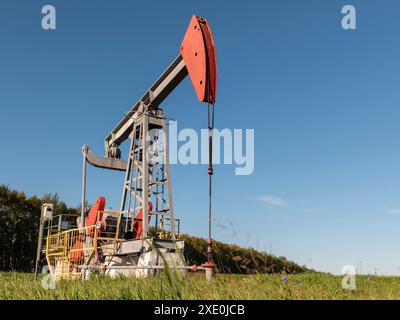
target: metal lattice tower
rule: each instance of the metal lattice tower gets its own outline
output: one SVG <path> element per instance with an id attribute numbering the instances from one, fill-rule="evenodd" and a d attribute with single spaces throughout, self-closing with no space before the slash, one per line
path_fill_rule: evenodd
<path id="1" fill-rule="evenodd" d="M 125 218 L 125 231 L 133 231 L 134 220 L 142 210 L 142 229 L 141 238 L 147 238 L 149 229 L 149 219 L 154 215 L 156 222 L 156 229 L 160 221 L 162 226 L 167 221 L 169 222 L 171 237 L 175 239 L 175 226 L 172 196 L 167 138 L 166 121 L 161 109 L 145 107 L 144 112 L 135 119 L 132 132 L 130 136 L 131 141 L 123 189 L 123 193 L 121 203 L 121 212 Z"/>

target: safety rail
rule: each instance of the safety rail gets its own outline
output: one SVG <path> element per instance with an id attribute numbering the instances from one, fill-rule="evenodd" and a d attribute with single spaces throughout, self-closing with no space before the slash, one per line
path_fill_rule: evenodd
<path id="1" fill-rule="evenodd" d="M 94 225 L 82 228 L 77 228 L 50 235 L 46 238 L 46 258 L 50 271 L 56 279 L 69 279 L 80 278 L 82 270 L 86 268 L 94 260 L 95 254 L 97 251 L 97 231 Z"/>
<path id="2" fill-rule="evenodd" d="M 179 239 L 180 237 L 180 219 L 172 219 L 168 217 L 165 217 L 161 216 L 159 223 L 156 227 L 157 231 L 157 235 L 158 235 L 160 239 L 167 239 L 171 238 L 171 232 L 167 231 L 164 230 L 168 229 L 172 229 L 169 227 L 173 222 L 174 226 L 175 234 L 175 239 Z"/>

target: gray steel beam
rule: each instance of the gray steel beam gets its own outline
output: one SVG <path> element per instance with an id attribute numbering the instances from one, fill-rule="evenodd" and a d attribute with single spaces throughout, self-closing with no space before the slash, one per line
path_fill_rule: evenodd
<path id="1" fill-rule="evenodd" d="M 133 127 L 133 123 L 138 115 L 137 113 L 141 105 L 153 105 L 158 107 L 164 100 L 180 83 L 188 74 L 186 66 L 181 55 L 178 55 L 172 63 L 136 104 L 132 108 L 112 131 L 108 135 L 105 139 L 105 150 L 106 158 L 108 155 L 108 149 L 113 144 L 120 145 L 124 140 L 128 139 Z"/>

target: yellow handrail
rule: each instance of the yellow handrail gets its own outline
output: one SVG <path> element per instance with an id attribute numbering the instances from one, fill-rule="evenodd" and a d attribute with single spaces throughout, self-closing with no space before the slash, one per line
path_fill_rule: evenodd
<path id="1" fill-rule="evenodd" d="M 72 229 L 48 236 L 46 240 L 46 258 L 50 271 L 56 279 L 62 279 L 74 277 L 79 277 L 81 270 L 85 268 L 90 264 L 95 252 L 97 251 L 97 231 L 94 226 L 88 226 L 88 227 Z M 88 235 L 93 234 L 93 237 Z"/>

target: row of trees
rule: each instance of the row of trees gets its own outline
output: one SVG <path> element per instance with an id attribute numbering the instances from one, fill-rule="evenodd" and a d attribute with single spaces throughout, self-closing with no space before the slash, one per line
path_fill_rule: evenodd
<path id="1" fill-rule="evenodd" d="M 67 207 L 65 203 L 60 201 L 58 195 L 46 195 L 41 198 L 35 196 L 27 197 L 24 193 L 13 190 L 4 185 L 0 185 L 0 271 L 8 271 L 33 272 L 34 268 L 39 230 L 41 207 L 43 203 L 53 203 L 55 207 L 57 214 L 77 213 L 77 209 Z"/>

